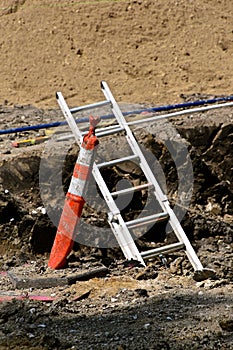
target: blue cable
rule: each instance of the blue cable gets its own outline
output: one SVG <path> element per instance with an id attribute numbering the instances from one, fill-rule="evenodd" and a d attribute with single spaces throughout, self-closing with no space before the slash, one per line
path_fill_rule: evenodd
<path id="1" fill-rule="evenodd" d="M 154 107 L 145 109 L 126 112 L 123 112 L 123 115 L 139 114 L 143 112 L 156 112 L 169 111 L 174 109 L 178 109 L 191 107 L 204 105 L 207 104 L 213 104 L 217 102 L 227 101 L 231 101 L 233 100 L 233 96 L 231 94 L 231 96 L 208 99 L 191 102 L 169 105 Z M 0 135 L 21 132 L 33 130 L 44 129 L 54 127 L 62 126 L 68 124 L 66 123 L 68 122 L 64 121 L 62 122 L 55 122 L 46 124 L 42 124 L 31 126 L 20 127 L 8 129 L 3 130 L 5 129 L 0 130 Z M 81 118 L 76 120 L 77 123 L 81 123 L 88 122 L 90 118 Z M 102 116 L 99 118 L 104 119 L 110 119 L 114 117 L 113 113 L 108 115 Z"/>

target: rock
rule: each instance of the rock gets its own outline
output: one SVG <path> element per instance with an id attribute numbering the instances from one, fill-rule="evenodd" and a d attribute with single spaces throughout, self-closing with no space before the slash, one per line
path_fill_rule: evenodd
<path id="1" fill-rule="evenodd" d="M 170 265 L 170 269 L 171 273 L 175 274 L 182 275 L 183 271 L 182 267 L 182 263 L 184 260 L 184 258 L 183 257 L 179 257 L 173 261 Z"/>
<path id="2" fill-rule="evenodd" d="M 216 278 L 216 273 L 213 269 L 209 269 L 205 268 L 201 270 L 196 270 L 194 273 L 193 278 L 195 281 L 200 282 L 205 280 L 209 278 Z"/>
<path id="3" fill-rule="evenodd" d="M 52 335 L 43 335 L 39 341 L 39 345 L 44 346 L 46 346 L 46 348 L 51 349 L 58 349 L 56 348 L 60 347 L 60 343 L 59 339 L 55 337 Z"/>
<path id="4" fill-rule="evenodd" d="M 228 223 L 233 223 L 233 215 L 225 214 L 223 218 L 224 221 Z"/>
<path id="5" fill-rule="evenodd" d="M 196 283 L 196 286 L 200 288 L 203 287 L 207 289 L 211 289 L 219 287 L 227 284 L 227 280 L 223 279 L 215 281 L 213 281 L 209 279 L 206 280 L 208 281 L 201 281 Z"/>
<path id="6" fill-rule="evenodd" d="M 225 331 L 233 332 L 233 318 L 229 318 L 227 319 L 223 319 L 219 321 L 219 324 L 221 328 Z"/>
<path id="7" fill-rule="evenodd" d="M 209 201 L 207 205 L 206 206 L 205 210 L 208 212 L 209 212 L 214 215 L 220 215 L 222 210 L 219 204 L 217 203 L 213 203 L 213 201 Z"/>
<path id="8" fill-rule="evenodd" d="M 153 279 L 157 278 L 158 274 L 157 270 L 156 272 L 153 266 L 149 266 L 147 267 L 142 271 L 141 271 L 136 275 L 136 279 L 138 280 L 142 280 Z"/>
<path id="9" fill-rule="evenodd" d="M 146 289 L 143 289 L 139 288 L 134 290 L 136 291 L 134 292 L 138 292 L 136 293 L 141 297 L 148 297 L 148 293 Z"/>

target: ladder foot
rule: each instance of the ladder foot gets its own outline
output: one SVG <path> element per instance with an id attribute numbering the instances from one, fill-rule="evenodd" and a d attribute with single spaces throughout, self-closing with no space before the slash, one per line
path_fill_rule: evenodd
<path id="1" fill-rule="evenodd" d="M 216 278 L 216 274 L 215 270 L 206 268 L 201 269 L 203 270 L 196 270 L 194 273 L 193 279 L 198 282 L 205 280 L 209 278 Z"/>

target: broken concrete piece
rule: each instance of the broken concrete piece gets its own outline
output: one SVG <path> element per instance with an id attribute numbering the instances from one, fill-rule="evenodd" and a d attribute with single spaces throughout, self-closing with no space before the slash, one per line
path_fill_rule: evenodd
<path id="1" fill-rule="evenodd" d="M 75 283 L 78 281 L 83 281 L 88 280 L 95 277 L 102 277 L 107 274 L 108 270 L 105 266 L 104 266 L 89 270 L 82 272 L 82 271 L 75 273 L 67 274 L 66 276 L 62 275 L 57 275 L 53 274 L 53 271 L 45 276 L 37 277 L 38 276 L 26 277 L 21 274 L 21 275 L 16 272 L 8 272 L 8 275 L 15 289 L 19 289 L 30 288 L 42 289 L 60 286 L 70 285 Z"/>

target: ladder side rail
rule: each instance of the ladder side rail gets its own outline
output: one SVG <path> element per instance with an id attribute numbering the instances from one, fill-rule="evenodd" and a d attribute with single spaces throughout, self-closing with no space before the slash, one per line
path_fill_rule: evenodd
<path id="1" fill-rule="evenodd" d="M 140 261 L 145 267 L 145 264 L 125 223 L 115 202 L 112 197 L 110 192 L 95 162 L 94 164 L 92 172 L 95 179 L 112 215 L 114 216 L 116 223 L 110 219 L 108 220 L 109 224 L 112 229 L 119 244 L 125 256 L 129 260 L 134 259 Z M 73 133 L 78 144 L 81 145 L 82 139 L 82 134 L 79 129 L 68 107 L 64 98 L 61 93 L 57 93 L 57 97 L 58 103 Z"/>
<path id="2" fill-rule="evenodd" d="M 124 221 L 120 213 L 116 215 L 115 214 L 114 220 L 108 220 L 109 224 L 111 228 L 114 233 L 115 237 L 119 244 L 127 260 L 136 260 L 140 262 L 143 266 L 147 266 L 146 265 L 128 229 L 126 226 Z"/>
<path id="3" fill-rule="evenodd" d="M 114 217 L 108 218 L 108 222 L 114 233 L 115 237 L 121 248 L 123 252 L 125 257 L 129 260 L 133 259 L 141 262 L 145 267 L 145 264 L 141 256 L 131 235 L 121 215 L 120 211 L 115 202 L 95 162 L 94 164 L 92 172 L 96 182 L 97 183 L 102 194 L 107 204 L 111 214 Z"/>
<path id="4" fill-rule="evenodd" d="M 98 181 L 96 181 L 99 187 L 101 192 L 109 206 L 110 211 L 115 215 L 119 213 L 120 212 L 113 199 L 110 192 L 107 187 L 99 170 L 95 162 L 94 162 L 92 171 L 94 178 Z M 81 145 L 80 139 L 81 141 L 82 139 L 82 134 L 77 125 L 68 107 L 64 98 L 61 93 L 57 93 L 57 97 L 59 105 L 60 106 L 63 113 L 78 144 Z"/>
<path id="5" fill-rule="evenodd" d="M 184 243 L 186 251 L 186 253 L 195 271 L 196 270 L 203 270 L 203 266 L 197 255 L 190 242 L 181 225 L 174 212 L 170 206 L 168 202 L 164 203 L 167 212 L 169 216 L 169 222 L 177 237 L 179 241 Z"/>
<path id="6" fill-rule="evenodd" d="M 83 139 L 82 134 L 77 125 L 69 109 L 61 92 L 57 92 L 56 94 L 56 98 L 59 105 L 68 124 L 74 135 L 77 142 L 80 147 Z"/>
<path id="7" fill-rule="evenodd" d="M 134 136 L 123 115 L 118 105 L 110 91 L 106 83 L 107 82 L 102 82 L 102 86 L 103 94 L 104 92 L 106 98 L 110 100 L 112 104 L 112 110 L 119 124 L 125 129 L 126 133 L 126 137 L 129 144 L 134 154 L 137 155 L 140 160 L 140 165 L 146 177 L 148 182 L 152 183 L 154 186 L 156 194 L 157 193 L 161 207 L 165 210 L 164 202 L 168 200 L 167 197 L 162 191 L 159 185 L 144 156 Z"/>
<path id="8" fill-rule="evenodd" d="M 169 222 L 171 226 L 176 234 L 180 242 L 185 244 L 186 249 L 186 253 L 189 259 L 195 270 L 202 270 L 203 267 L 192 246 L 177 218 L 170 206 L 167 196 L 163 193 L 142 152 L 138 145 L 136 140 L 123 115 L 119 107 L 105 81 L 101 85 L 104 94 L 106 98 L 110 100 L 112 104 L 112 108 L 113 112 L 117 119 L 120 125 L 124 126 L 126 131 L 127 137 L 128 142 L 132 149 L 135 154 L 139 156 L 140 160 L 140 165 L 144 173 L 147 178 L 148 182 L 150 182 L 154 185 L 155 189 L 154 193 L 164 211 L 169 214 Z"/>

